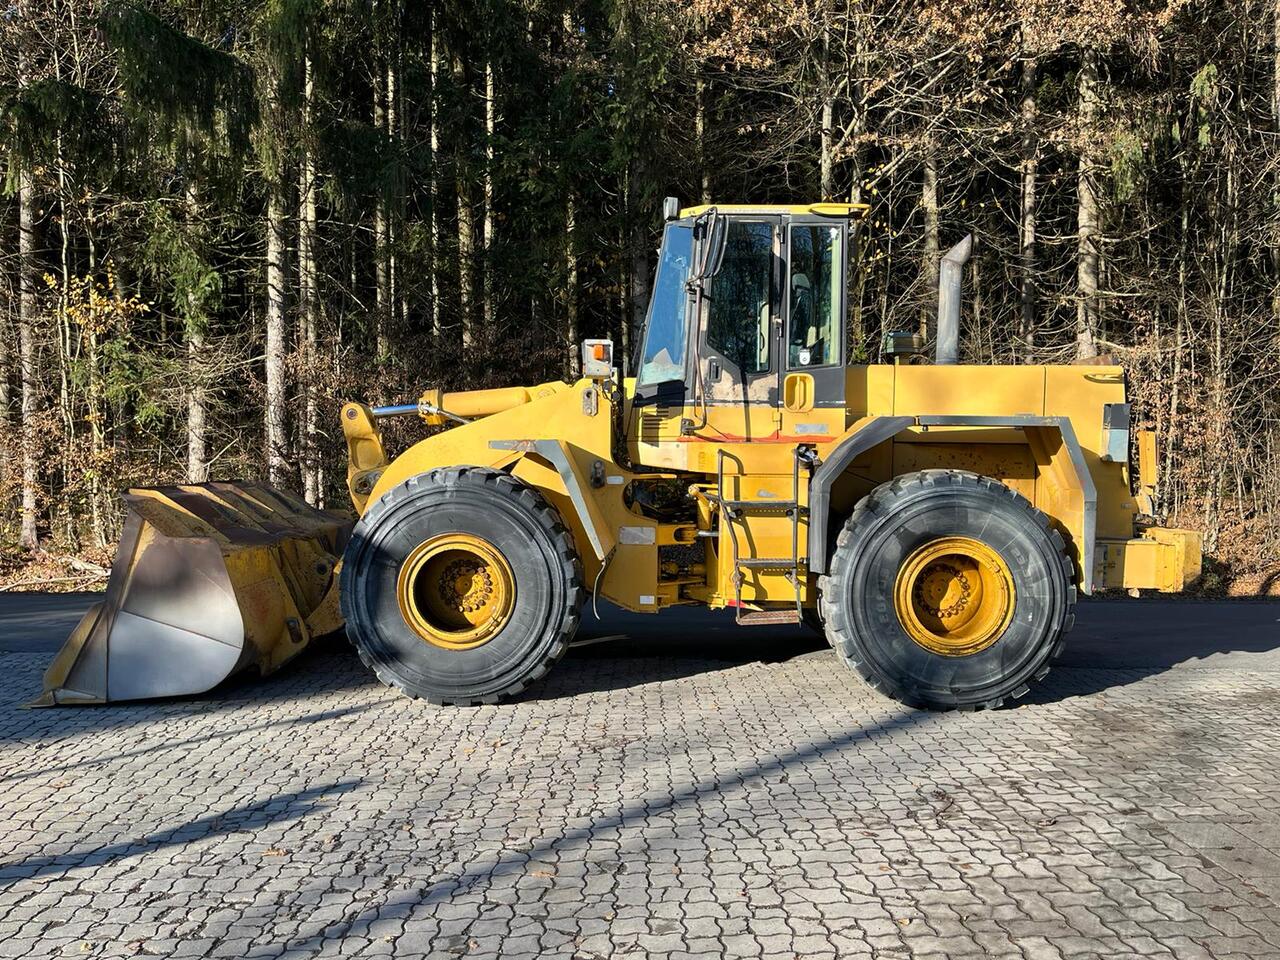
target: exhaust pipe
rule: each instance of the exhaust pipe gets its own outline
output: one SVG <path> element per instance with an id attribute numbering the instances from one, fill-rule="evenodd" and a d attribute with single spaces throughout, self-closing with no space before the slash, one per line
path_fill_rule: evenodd
<path id="1" fill-rule="evenodd" d="M 946 253 L 940 262 L 935 362 L 940 365 L 953 365 L 958 363 L 962 271 L 971 254 L 973 246 L 973 235 L 969 234 Z"/>

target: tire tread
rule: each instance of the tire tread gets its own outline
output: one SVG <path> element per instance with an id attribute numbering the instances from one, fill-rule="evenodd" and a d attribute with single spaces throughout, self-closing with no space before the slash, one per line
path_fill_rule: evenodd
<path id="1" fill-rule="evenodd" d="M 951 469 L 929 469 L 902 475 L 879 485 L 858 503 L 837 537 L 837 547 L 829 565 L 829 573 L 819 578 L 819 594 L 829 642 L 843 662 L 855 671 L 872 688 L 912 705 L 921 705 L 889 688 L 885 679 L 861 656 L 847 616 L 829 597 L 839 596 L 843 586 L 843 577 L 852 568 L 855 548 L 863 534 L 891 501 L 908 494 L 915 488 L 927 488 L 948 485 L 977 487 L 1006 499 L 1045 533 L 1052 544 L 1067 585 L 1064 616 L 1050 645 L 1050 652 L 1036 668 L 1032 681 L 1037 683 L 1046 677 L 1052 664 L 1061 654 L 1073 624 L 1077 593 L 1074 581 L 1074 566 L 1060 532 L 1052 527 L 1048 516 L 1016 491 L 996 479 L 967 471 Z M 962 711 L 997 708 L 1010 699 L 1018 699 L 1029 691 L 1029 684 L 1024 684 L 1001 696 L 980 702 L 949 704 L 946 708 Z M 939 704 L 927 704 L 937 709 Z"/>
<path id="2" fill-rule="evenodd" d="M 536 489 L 505 472 L 486 467 L 456 466 L 435 469 L 413 477 L 383 494 L 361 517 L 360 525 L 373 526 L 393 507 L 426 485 L 453 486 L 472 484 L 490 487 L 503 496 L 521 503 L 550 536 L 565 584 L 568 601 L 565 614 L 557 627 L 555 638 L 544 655 L 536 661 L 524 675 L 499 691 L 474 696 L 437 697 L 420 693 L 378 662 L 350 630 L 346 632 L 361 661 L 384 684 L 413 699 L 423 699 L 435 705 L 471 706 L 496 704 L 502 699 L 519 693 L 544 676 L 567 652 L 580 623 L 581 608 L 586 596 L 581 564 L 571 534 L 557 511 Z M 347 590 L 342 590 L 340 600 L 344 619 L 348 624 L 354 621 Z"/>

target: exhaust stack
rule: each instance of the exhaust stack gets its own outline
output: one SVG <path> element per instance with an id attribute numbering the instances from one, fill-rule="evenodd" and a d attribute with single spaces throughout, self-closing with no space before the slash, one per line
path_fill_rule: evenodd
<path id="1" fill-rule="evenodd" d="M 955 365 L 958 361 L 962 269 L 972 253 L 973 237 L 970 233 L 946 253 L 940 260 L 936 347 L 935 362 L 940 365 Z"/>

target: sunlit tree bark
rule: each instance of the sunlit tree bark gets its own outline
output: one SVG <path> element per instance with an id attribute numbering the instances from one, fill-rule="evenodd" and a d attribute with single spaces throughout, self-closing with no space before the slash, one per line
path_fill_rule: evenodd
<path id="1" fill-rule="evenodd" d="M 1039 143 L 1036 125 L 1036 62 L 1032 55 L 1024 54 L 1021 66 L 1021 92 L 1020 119 L 1022 128 L 1021 183 L 1019 224 L 1020 271 L 1018 349 L 1024 359 L 1030 363 L 1035 345 L 1037 287 L 1036 233 L 1037 229 L 1037 183 L 1039 172 Z"/>
<path id="2" fill-rule="evenodd" d="M 281 186 L 272 185 L 269 190 L 265 227 L 266 235 L 266 271 L 265 426 L 268 474 L 271 484 L 287 485 L 292 471 L 288 432 L 286 365 L 288 330 L 286 304 L 286 246 L 287 220 Z"/>
<path id="3" fill-rule="evenodd" d="M 1077 293 L 1075 335 L 1075 355 L 1077 359 L 1088 359 L 1097 355 L 1096 339 L 1099 319 L 1099 279 L 1100 257 L 1099 204 L 1096 152 L 1097 125 L 1100 105 L 1098 87 L 1098 56 L 1096 51 L 1086 48 L 1078 77 L 1078 117 L 1080 146 L 1077 177 Z"/>
<path id="4" fill-rule="evenodd" d="M 32 550 L 39 548 L 38 518 L 39 470 L 36 423 L 38 399 L 36 340 L 37 309 L 36 282 L 37 277 L 35 189 L 30 162 L 18 161 L 18 201 L 19 235 L 17 268 L 19 292 L 19 361 L 21 385 L 22 478 L 20 538 L 23 545 Z M 28 87 L 27 38 L 21 37 L 18 44 L 17 77 L 19 89 Z M 29 13 L 29 0 L 18 0 L 17 11 L 20 28 L 25 27 Z"/>

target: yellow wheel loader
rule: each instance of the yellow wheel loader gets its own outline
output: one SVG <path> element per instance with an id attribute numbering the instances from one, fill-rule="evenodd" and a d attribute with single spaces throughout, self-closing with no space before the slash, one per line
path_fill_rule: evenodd
<path id="1" fill-rule="evenodd" d="M 82 623 L 46 677 L 45 703 L 100 701 L 205 690 L 242 666 L 271 671 L 341 619 L 360 657 L 385 683 L 440 704 L 491 703 L 540 679 L 568 649 L 588 597 L 649 614 L 686 603 L 731 609 L 742 626 L 805 622 L 823 631 L 841 661 L 889 696 L 926 708 L 994 708 L 1044 676 L 1070 628 L 1077 594 L 1113 588 L 1179 591 L 1200 572 L 1199 535 L 1155 525 L 1156 451 L 1152 434 L 1131 435 L 1124 371 L 1115 365 L 976 366 L 957 364 L 960 278 L 968 237 L 942 259 L 936 363 L 924 363 L 918 335 L 886 336 L 884 364 L 847 363 L 847 277 L 851 222 L 867 212 L 858 204 L 678 208 L 669 200 L 651 301 L 632 376 L 620 377 L 609 341 L 586 341 L 580 381 L 454 393 L 429 390 L 415 403 L 384 408 L 349 402 L 342 410 L 355 527 L 268 489 L 215 485 L 134 492 L 132 520 L 103 605 Z M 395 457 L 385 449 L 379 423 L 396 415 L 422 418 L 425 437 Z"/>

